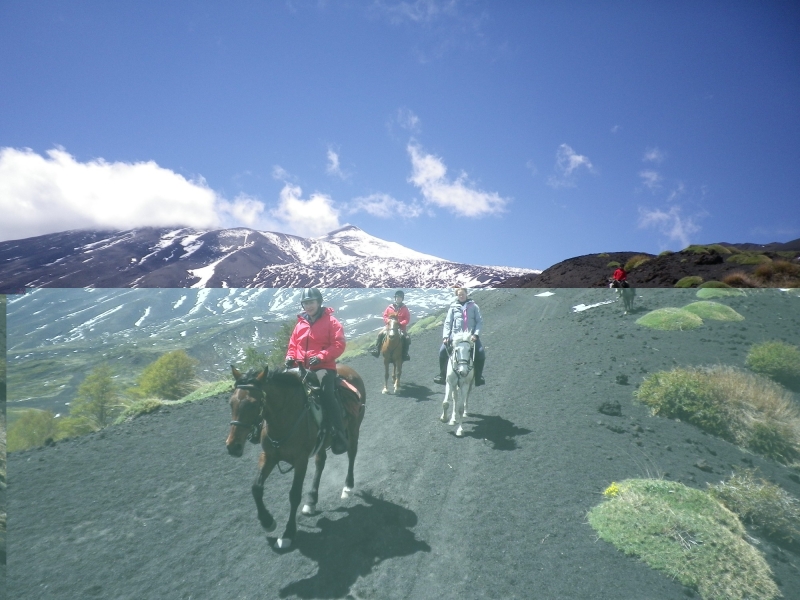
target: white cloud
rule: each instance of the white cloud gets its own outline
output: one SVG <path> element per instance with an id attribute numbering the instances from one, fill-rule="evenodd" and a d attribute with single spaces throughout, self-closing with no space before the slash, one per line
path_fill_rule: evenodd
<path id="1" fill-rule="evenodd" d="M 425 154 L 419 146 L 410 142 L 407 147 L 412 163 L 412 174 L 408 180 L 420 189 L 426 202 L 447 209 L 460 216 L 474 217 L 502 213 L 509 200 L 500 197 L 496 192 L 486 192 L 476 189 L 469 180 L 467 174 L 462 172 L 455 181 L 449 181 L 446 175 L 447 169 L 441 159 L 431 154 Z"/>
<path id="2" fill-rule="evenodd" d="M 536 166 L 533 161 L 534 160 L 528 160 L 526 163 L 526 168 L 530 171 L 533 176 L 535 176 L 538 174 L 538 170 Z"/>
<path id="3" fill-rule="evenodd" d="M 336 152 L 329 148 L 327 154 L 328 163 L 326 168 L 326 172 L 330 175 L 336 176 L 342 179 L 347 179 L 348 175 L 341 170 L 339 158 L 338 154 Z"/>
<path id="4" fill-rule="evenodd" d="M 700 228 L 695 221 L 696 217 L 685 217 L 681 215 L 681 208 L 678 206 L 672 206 L 669 210 L 665 212 L 659 209 L 652 210 L 639 207 L 639 217 L 638 228 L 655 228 L 665 235 L 671 240 L 679 242 L 682 247 L 687 247 L 690 243 L 690 236 L 700 231 Z"/>
<path id="5" fill-rule="evenodd" d="M 583 168 L 587 169 L 589 172 L 593 172 L 593 166 L 588 157 L 576 153 L 568 144 L 565 143 L 560 145 L 557 151 L 556 156 L 555 174 L 548 177 L 548 185 L 554 188 L 575 186 L 574 177 L 575 172 Z"/>
<path id="6" fill-rule="evenodd" d="M 414 23 L 429 23 L 443 16 L 454 16 L 457 12 L 458 0 L 420 0 L 406 1 L 376 0 L 373 5 L 373 9 L 385 14 L 395 23 L 410 21 Z"/>
<path id="7" fill-rule="evenodd" d="M 425 211 L 423 207 L 417 202 L 407 203 L 397 200 L 387 194 L 378 193 L 363 197 L 356 197 L 350 204 L 349 209 L 349 213 L 365 212 L 375 217 L 388 219 L 397 217 L 404 218 L 414 218 L 422 215 Z"/>
<path id="8" fill-rule="evenodd" d="M 0 148 L 0 240 L 17 239 L 72 229 L 127 229 L 146 226 L 186 226 L 202 228 L 217 227 L 221 222 L 217 194 L 207 186 L 202 178 L 190 180 L 151 161 L 134 163 L 112 162 L 97 159 L 82 163 L 61 148 L 50 149 L 44 157 L 28 149 Z"/>
<path id="9" fill-rule="evenodd" d="M 403 128 L 413 133 L 419 133 L 421 126 L 421 122 L 419 117 L 410 109 L 402 108 L 398 110 L 396 119 L 399 125 Z"/>
<path id="10" fill-rule="evenodd" d="M 657 171 L 651 170 L 644 170 L 639 173 L 645 186 L 646 186 L 652 191 L 660 188 L 662 179 L 661 175 Z"/>
<path id="11" fill-rule="evenodd" d="M 314 193 L 307 199 L 302 198 L 302 189 L 298 186 L 286 183 L 280 193 L 280 198 L 278 207 L 270 211 L 270 215 L 281 226 L 279 230 L 305 237 L 318 237 L 340 227 L 338 218 L 339 212 L 334 206 L 333 200 L 325 194 Z"/>
<path id="12" fill-rule="evenodd" d="M 659 163 L 663 162 L 666 157 L 665 153 L 656 147 L 652 148 L 649 148 L 646 150 L 642 160 L 645 162 L 652 162 Z"/>
<path id="13" fill-rule="evenodd" d="M 273 179 L 280 181 L 287 181 L 291 179 L 290 174 L 282 167 L 278 165 L 274 165 L 272 169 L 272 175 Z"/>

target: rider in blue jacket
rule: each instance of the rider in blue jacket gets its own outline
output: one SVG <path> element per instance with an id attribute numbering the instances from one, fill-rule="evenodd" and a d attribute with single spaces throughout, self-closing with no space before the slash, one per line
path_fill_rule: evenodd
<path id="1" fill-rule="evenodd" d="M 483 323 L 479 307 L 473 300 L 469 299 L 467 289 L 462 287 L 456 289 L 457 300 L 450 305 L 443 327 L 443 340 L 439 353 L 439 359 L 440 373 L 433 379 L 436 384 L 444 384 L 445 380 L 448 358 L 448 347 L 454 333 L 461 331 L 469 331 L 473 334 L 471 338 L 475 344 L 475 387 L 484 385 L 485 381 L 482 375 L 485 361 L 485 353 L 479 336 Z"/>

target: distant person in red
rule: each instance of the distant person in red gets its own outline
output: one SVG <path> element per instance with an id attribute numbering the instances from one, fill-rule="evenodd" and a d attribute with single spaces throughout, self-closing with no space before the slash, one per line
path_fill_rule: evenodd
<path id="1" fill-rule="evenodd" d="M 389 316 L 393 313 L 397 315 L 399 325 L 403 333 L 403 361 L 410 361 L 409 351 L 410 339 L 407 334 L 406 330 L 411 318 L 410 313 L 407 307 L 404 303 L 404 291 L 398 290 L 395 294 L 393 303 L 386 308 L 383 314 L 383 321 L 386 326 L 389 321 Z M 380 356 L 381 348 L 383 344 L 385 333 L 385 329 L 378 334 L 376 345 L 371 352 L 375 357 Z"/>
<path id="2" fill-rule="evenodd" d="M 320 397 L 325 415 L 331 429 L 332 441 L 331 451 L 335 454 L 345 453 L 348 445 L 345 435 L 341 410 L 334 395 L 334 389 L 336 377 L 336 359 L 344 352 L 346 344 L 343 328 L 339 321 L 334 317 L 332 308 L 322 306 L 323 298 L 321 292 L 316 288 L 307 288 L 302 291 L 301 299 L 302 313 L 298 315 L 298 320 L 289 341 L 285 364 L 287 368 L 293 368 L 300 364 L 311 371 L 318 372 L 322 390 Z"/>
<path id="3" fill-rule="evenodd" d="M 627 280 L 627 273 L 623 266 L 619 266 L 615 271 L 613 275 L 613 279 L 614 287 L 629 287 Z"/>

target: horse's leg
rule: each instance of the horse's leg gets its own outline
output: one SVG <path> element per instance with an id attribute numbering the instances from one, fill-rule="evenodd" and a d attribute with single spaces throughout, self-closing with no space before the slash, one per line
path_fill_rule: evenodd
<path id="1" fill-rule="evenodd" d="M 326 464 L 327 454 L 323 447 L 315 456 L 315 472 L 311 488 L 307 496 L 307 501 L 302 510 L 302 515 L 311 515 L 315 514 L 318 500 L 318 491 L 322 473 Z"/>
<path id="2" fill-rule="evenodd" d="M 307 469 L 308 461 L 305 459 L 301 459 L 300 463 L 294 465 L 294 474 L 293 481 L 289 496 L 290 498 L 290 516 L 283 534 L 276 542 L 277 547 L 283 549 L 290 547 L 295 536 L 297 528 L 296 523 L 296 516 L 297 510 L 301 501 L 302 492 L 302 488 Z"/>
<path id="3" fill-rule="evenodd" d="M 382 391 L 382 394 L 386 394 L 390 392 L 388 392 L 389 370 L 389 362 L 387 358 L 384 358 L 385 374 L 385 380 L 384 387 Z"/>
<path id="4" fill-rule="evenodd" d="M 461 414 L 462 419 L 468 416 L 467 409 L 468 400 L 472 387 L 474 379 L 474 374 L 470 381 L 466 392 L 463 396 L 463 408 Z"/>
<path id="5" fill-rule="evenodd" d="M 460 385 L 460 380 L 455 386 L 451 387 L 451 392 L 452 410 L 450 419 L 448 423 L 450 426 L 455 425 L 456 421 L 457 414 L 459 407 Z"/>
<path id="6" fill-rule="evenodd" d="M 394 367 L 393 381 L 394 383 L 394 391 L 395 395 L 398 392 L 401 374 L 402 372 L 402 356 L 400 356 L 396 362 L 395 360 Z"/>
<path id="7" fill-rule="evenodd" d="M 440 418 L 441 422 L 447 422 L 448 401 L 451 393 L 450 388 L 450 383 L 446 379 L 445 384 L 445 394 L 443 402 L 443 410 L 442 414 Z"/>
<path id="8" fill-rule="evenodd" d="M 263 491 L 264 483 L 277 462 L 271 454 L 268 458 L 266 453 L 262 452 L 259 459 L 259 469 L 255 480 L 252 486 L 252 492 L 257 508 L 259 521 L 268 534 L 272 532 L 276 529 L 276 523 L 273 517 L 266 508 L 263 501 Z"/>
<path id="9" fill-rule="evenodd" d="M 349 498 L 352 493 L 354 486 L 354 464 L 358 448 L 359 428 L 360 424 L 356 417 L 351 416 L 348 420 L 349 434 L 348 461 L 348 471 L 346 476 L 345 485 L 342 491 L 341 498 L 345 499 Z"/>

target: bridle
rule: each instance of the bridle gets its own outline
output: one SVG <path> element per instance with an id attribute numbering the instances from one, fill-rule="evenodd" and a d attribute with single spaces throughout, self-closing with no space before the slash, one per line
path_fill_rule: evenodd
<path id="1" fill-rule="evenodd" d="M 265 396 L 264 391 L 260 389 L 254 384 L 237 384 L 233 388 L 245 390 L 250 394 L 257 393 L 260 397 L 256 396 L 255 398 L 259 405 L 259 414 L 256 423 L 249 425 L 238 420 L 231 420 L 229 424 L 235 427 L 251 428 L 250 437 L 256 434 L 258 428 L 258 424 L 263 420 L 263 403 Z"/>
<path id="2" fill-rule="evenodd" d="M 477 345 L 474 342 L 463 340 L 457 343 L 452 341 L 446 347 L 450 361 L 453 367 L 453 371 L 459 379 L 466 376 L 474 367 L 474 362 Z M 471 353 L 468 360 L 459 357 L 458 354 L 460 354 L 456 346 L 467 342 L 471 347 Z M 457 369 L 458 365 L 463 363 L 467 363 L 467 373 L 462 375 Z M 452 352 L 450 351 L 449 345 L 453 346 Z"/>

